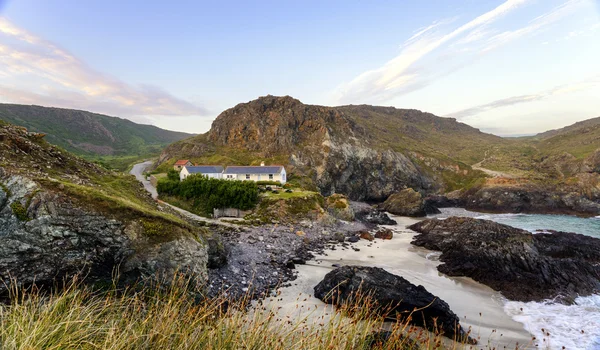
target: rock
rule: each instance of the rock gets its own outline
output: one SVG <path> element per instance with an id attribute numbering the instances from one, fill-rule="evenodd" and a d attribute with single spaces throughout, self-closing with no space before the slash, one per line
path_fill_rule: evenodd
<path id="1" fill-rule="evenodd" d="M 228 254 L 219 236 L 215 234 L 207 239 L 208 249 L 208 256 L 207 267 L 212 269 L 221 267 L 227 264 L 227 258 Z M 249 240 L 249 243 L 253 244 L 252 241 Z"/>
<path id="2" fill-rule="evenodd" d="M 333 239 L 339 242 L 344 242 L 346 240 L 346 236 L 343 234 L 345 233 L 337 232 L 333 234 Z"/>
<path id="3" fill-rule="evenodd" d="M 339 194 L 333 194 L 325 199 L 325 208 L 329 214 L 336 218 L 340 220 L 349 221 L 353 221 L 355 218 L 355 214 L 346 196 Z"/>
<path id="4" fill-rule="evenodd" d="M 290 269 L 295 269 L 295 265 L 293 261 L 291 260 L 289 260 L 286 264 L 285 266 Z"/>
<path id="5" fill-rule="evenodd" d="M 462 197 L 465 208 L 469 210 L 505 213 L 526 213 L 588 215 L 595 216 L 600 214 L 600 204 L 598 200 L 600 196 L 600 189 L 589 185 L 584 188 L 562 186 L 558 189 L 549 184 L 524 183 L 517 185 L 495 186 L 476 188 L 464 193 Z M 592 184 L 598 182 L 594 175 L 586 174 L 593 178 L 582 182 Z M 586 192 L 590 192 L 589 198 Z"/>
<path id="6" fill-rule="evenodd" d="M 373 241 L 374 239 L 373 235 L 370 232 L 366 231 L 360 231 L 359 236 L 362 240 L 363 239 L 370 241 Z"/>
<path id="7" fill-rule="evenodd" d="M 294 257 L 293 259 L 292 257 L 292 262 L 295 264 L 303 265 L 306 264 L 306 260 L 298 257 Z"/>
<path id="8" fill-rule="evenodd" d="M 374 237 L 377 238 L 385 240 L 391 240 L 393 237 L 393 232 L 391 229 L 383 228 L 384 229 L 380 229 L 375 233 Z"/>
<path id="9" fill-rule="evenodd" d="M 424 201 L 420 193 L 415 191 L 410 187 L 388 197 L 384 203 L 380 205 L 380 208 L 395 215 L 416 217 L 425 216 L 426 214 Z"/>
<path id="10" fill-rule="evenodd" d="M 302 237 L 304 237 L 306 235 L 304 231 L 296 231 L 296 235 Z"/>
<path id="11" fill-rule="evenodd" d="M 465 336 L 464 331 L 460 328 L 458 316 L 451 311 L 447 303 L 429 292 L 422 286 L 415 286 L 403 278 L 392 274 L 380 268 L 374 267 L 345 266 L 329 272 L 319 284 L 314 287 L 314 295 L 324 302 L 338 306 L 347 305 L 351 307 L 354 303 L 362 301 L 356 299 L 356 295 L 362 292 L 368 293 L 375 305 L 374 312 L 380 313 L 390 319 L 406 318 L 411 315 L 409 323 L 434 331 L 438 330 L 446 336 L 452 338 L 457 332 L 460 338 Z M 415 309 L 420 310 L 413 313 Z"/>
<path id="12" fill-rule="evenodd" d="M 117 271 L 120 278 L 119 282 L 125 284 L 148 281 L 160 281 L 167 282 L 178 273 L 185 274 L 192 282 L 199 286 L 206 282 L 208 257 L 207 244 L 195 233 L 171 223 L 144 218 L 113 218 L 73 200 L 56 186 L 57 190 L 48 190 L 25 176 L 2 174 L 0 191 L 6 195 L 5 189 L 10 192 L 0 209 L 0 296 L 6 295 L 13 278 L 18 287 L 28 287 L 35 283 L 39 287 L 50 287 L 76 275 L 84 276 L 87 283 L 111 284 Z M 15 213 L 12 203 L 25 203 L 21 214 Z"/>
<path id="13" fill-rule="evenodd" d="M 355 219 L 362 222 L 369 224 L 380 225 L 395 225 L 398 223 L 394 220 L 390 219 L 388 215 L 382 210 L 373 207 L 365 203 L 355 202 L 351 202 L 351 205 L 355 213 Z"/>
<path id="14" fill-rule="evenodd" d="M 458 217 L 452 217 L 444 220 L 428 219 L 408 227 L 420 233 L 414 237 L 412 244 L 441 252 L 440 260 L 444 263 L 438 266 L 439 271 L 450 276 L 468 276 L 499 291 L 508 299 L 522 301 L 541 301 L 555 298 L 566 303 L 572 302 L 578 295 L 588 295 L 600 292 L 600 239 L 572 233 L 556 232 L 549 234 L 531 234 L 530 232 L 486 220 Z"/>
<path id="15" fill-rule="evenodd" d="M 351 236 L 347 238 L 347 241 L 353 243 L 355 243 L 359 241 L 361 239 L 357 236 Z"/>

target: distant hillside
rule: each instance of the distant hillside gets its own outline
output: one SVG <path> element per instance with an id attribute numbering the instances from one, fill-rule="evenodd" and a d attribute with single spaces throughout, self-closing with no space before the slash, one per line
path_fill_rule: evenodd
<path id="1" fill-rule="evenodd" d="M 600 148 L 600 117 L 578 122 L 569 126 L 560 129 L 548 131 L 535 136 L 534 139 L 539 141 L 539 148 L 547 152 L 567 152 L 580 159 L 588 156 Z"/>
<path id="2" fill-rule="evenodd" d="M 154 126 L 138 124 L 128 120 L 84 111 L 58 108 L 25 105 L 5 104 L 0 104 L 0 119 L 13 124 L 23 126 L 32 131 L 47 133 L 46 139 L 50 142 L 72 152 L 92 159 L 99 156 L 119 157 L 126 156 L 144 156 L 158 154 L 167 145 L 176 141 L 192 136 L 192 134 L 164 130 Z"/>

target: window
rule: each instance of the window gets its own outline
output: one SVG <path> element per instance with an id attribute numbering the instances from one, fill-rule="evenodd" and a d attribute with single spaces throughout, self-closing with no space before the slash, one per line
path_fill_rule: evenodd
<path id="1" fill-rule="evenodd" d="M 246 174 L 246 180 L 250 180 L 250 175 L 248 174 Z"/>
<path id="2" fill-rule="evenodd" d="M 269 180 L 273 180 L 273 174 L 269 174 Z"/>
<path id="3" fill-rule="evenodd" d="M 233 175 L 228 174 L 227 177 L 229 179 L 233 179 Z"/>

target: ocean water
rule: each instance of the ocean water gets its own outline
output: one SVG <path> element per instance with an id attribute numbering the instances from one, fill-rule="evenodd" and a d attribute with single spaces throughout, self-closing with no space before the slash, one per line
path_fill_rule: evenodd
<path id="1" fill-rule="evenodd" d="M 555 303 L 551 300 L 543 302 L 519 302 L 504 300 L 504 312 L 514 320 L 522 324 L 525 329 L 536 337 L 537 346 L 542 349 L 573 349 L 600 350 L 600 295 L 578 297 L 573 305 L 566 305 Z M 600 238 L 600 218 L 583 218 L 561 215 L 513 214 L 484 214 L 457 208 L 446 208 L 440 213 L 429 217 L 443 218 L 451 216 L 464 216 L 490 220 L 531 231 L 551 229 L 560 231 L 573 232 Z"/>

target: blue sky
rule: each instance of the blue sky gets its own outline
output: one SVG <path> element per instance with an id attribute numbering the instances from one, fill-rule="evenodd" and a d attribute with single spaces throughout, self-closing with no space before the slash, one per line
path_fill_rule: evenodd
<path id="1" fill-rule="evenodd" d="M 453 117 L 486 131 L 503 135 L 536 133 L 600 115 L 600 0 L 410 1 L 228 1 L 214 2 L 186 1 L 0 0 L 0 101 L 83 109 L 121 117 L 170 129 L 192 132 L 206 132 L 214 118 L 225 109 L 267 94 L 292 96 L 310 104 L 333 105 L 362 103 L 418 109 L 442 116 Z"/>

